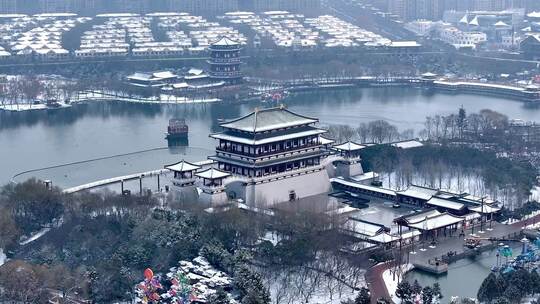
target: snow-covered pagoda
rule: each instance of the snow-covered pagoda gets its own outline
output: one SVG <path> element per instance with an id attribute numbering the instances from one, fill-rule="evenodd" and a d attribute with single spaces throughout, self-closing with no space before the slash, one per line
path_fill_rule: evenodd
<path id="1" fill-rule="evenodd" d="M 237 83 L 241 81 L 243 76 L 240 70 L 241 61 L 240 56 L 241 47 L 239 43 L 224 36 L 212 43 L 209 47 L 210 57 L 208 60 L 210 67 L 209 76 L 213 79 L 230 83 Z"/>
<path id="2" fill-rule="evenodd" d="M 318 119 L 304 116 L 292 112 L 282 106 L 273 108 L 257 110 L 243 117 L 222 123 L 223 132 L 209 135 L 218 141 L 215 155 L 210 158 L 218 162 L 218 169 L 231 174 L 236 178 L 234 182 L 228 182 L 228 191 L 230 195 L 243 199 L 250 205 L 269 206 L 275 203 L 293 200 L 304 197 L 325 193 L 330 189 L 329 177 L 325 168 L 321 163 L 321 159 L 324 155 L 319 136 L 326 132 L 316 126 Z"/>

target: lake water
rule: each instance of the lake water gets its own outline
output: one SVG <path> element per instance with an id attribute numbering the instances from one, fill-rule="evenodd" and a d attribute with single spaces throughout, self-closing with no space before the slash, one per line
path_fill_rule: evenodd
<path id="1" fill-rule="evenodd" d="M 155 150 L 79 164 L 32 172 L 22 175 L 18 180 L 33 176 L 52 180 L 54 184 L 65 187 L 77 185 L 99 179 L 159 168 L 183 158 L 191 161 L 202 160 L 212 153 L 215 143 L 207 134 L 218 131 L 218 119 L 231 119 L 248 113 L 256 107 L 266 106 L 255 102 L 239 104 L 224 103 L 185 105 L 151 105 L 114 102 L 97 102 L 60 110 L 14 113 L 0 112 L 0 184 L 6 183 L 16 174 L 24 171 L 151 149 Z M 413 88 L 367 88 L 360 89 L 311 93 L 292 96 L 285 102 L 291 110 L 305 115 L 318 117 L 322 124 L 348 124 L 355 127 L 361 122 L 384 119 L 398 126 L 401 130 L 411 128 L 420 131 L 427 115 L 455 113 L 462 104 L 468 112 L 475 112 L 487 108 L 504 113 L 511 118 L 520 118 L 526 120 L 540 119 L 540 106 L 513 100 L 485 96 L 436 94 Z M 190 128 L 189 147 L 168 149 L 164 136 L 169 118 L 185 117 Z"/>
<path id="2" fill-rule="evenodd" d="M 433 285 L 436 281 L 440 284 L 442 293 L 444 297 L 442 303 L 448 303 L 452 296 L 468 297 L 472 297 L 476 298 L 477 292 L 482 282 L 489 274 L 493 266 L 497 265 L 497 250 L 485 252 L 475 257 L 459 260 L 449 265 L 448 274 L 437 276 L 418 270 L 414 270 L 406 274 L 405 278 L 412 283 L 415 279 L 423 286 Z M 510 244 L 513 248 L 514 257 L 521 252 L 521 245 Z"/>

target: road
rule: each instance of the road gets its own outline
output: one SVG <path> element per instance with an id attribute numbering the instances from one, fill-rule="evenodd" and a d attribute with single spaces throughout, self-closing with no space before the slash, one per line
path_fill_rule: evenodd
<path id="1" fill-rule="evenodd" d="M 415 40 L 415 35 L 391 20 L 375 14 L 374 12 L 355 4 L 349 3 L 343 0 L 336 0 L 332 1 L 328 1 L 322 5 L 333 14 L 349 22 L 367 30 L 377 33 L 392 40 Z"/>

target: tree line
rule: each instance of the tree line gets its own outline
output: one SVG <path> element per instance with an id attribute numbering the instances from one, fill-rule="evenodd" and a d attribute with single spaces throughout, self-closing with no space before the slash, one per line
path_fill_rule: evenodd
<path id="1" fill-rule="evenodd" d="M 19 301 L 40 302 L 54 291 L 81 299 L 88 299 L 97 303 L 131 300 L 134 285 L 141 280 L 144 268 L 150 267 L 158 272 L 165 272 L 181 260 L 190 260 L 202 254 L 216 267 L 230 274 L 244 304 L 259 304 L 270 303 L 269 294 L 272 293 L 274 303 L 289 303 L 294 300 L 308 301 L 321 292 L 332 298 L 340 298 L 362 285 L 366 259 L 362 257 L 349 257 L 341 255 L 339 249 L 350 242 L 340 235 L 333 219 L 313 210 L 288 210 L 276 211 L 276 216 L 269 217 L 235 208 L 219 213 L 206 213 L 197 202 L 178 202 L 171 196 L 160 198 L 151 195 L 129 196 L 105 192 L 95 193 L 85 192 L 67 195 L 58 188 L 48 188 L 39 180 L 32 179 L 22 183 L 5 185 L 0 192 L 0 247 L 7 253 L 9 261 L 0 268 L 0 278 L 10 277 L 8 281 L 0 279 L 0 299 L 7 301 Z M 44 228 L 51 228 L 43 236 L 27 244 L 21 242 L 24 238 Z M 267 241 L 269 231 L 274 235 L 275 241 Z M 18 267 L 25 271 L 14 272 Z"/>
<path id="2" fill-rule="evenodd" d="M 498 157 L 496 153 L 460 146 L 437 145 L 428 144 L 412 149 L 401 149 L 388 145 L 378 145 L 365 148 L 361 153 L 364 169 L 375 171 L 381 174 L 381 179 L 387 187 L 398 189 L 404 189 L 413 184 L 441 189 L 447 189 L 459 192 L 467 192 L 478 196 L 489 195 L 506 203 L 508 208 L 512 209 L 519 206 L 528 200 L 531 190 L 536 183 L 537 170 L 529 163 Z"/>
<path id="3" fill-rule="evenodd" d="M 483 281 L 477 293 L 478 300 L 483 303 L 494 303 L 498 304 L 509 303 L 521 303 L 523 298 L 529 295 L 540 294 L 540 276 L 536 269 L 529 271 L 525 269 L 517 269 L 517 270 L 504 274 L 491 272 Z M 534 303 L 540 303 L 540 298 L 538 298 Z"/>
<path id="4" fill-rule="evenodd" d="M 366 123 L 360 123 L 358 127 L 354 128 L 348 125 L 332 125 L 328 126 L 328 132 L 327 136 L 339 142 L 352 141 L 357 141 L 361 143 L 375 143 L 379 144 L 411 139 L 414 137 L 414 130 L 409 129 L 399 132 L 398 128 L 384 120 L 377 120 Z"/>

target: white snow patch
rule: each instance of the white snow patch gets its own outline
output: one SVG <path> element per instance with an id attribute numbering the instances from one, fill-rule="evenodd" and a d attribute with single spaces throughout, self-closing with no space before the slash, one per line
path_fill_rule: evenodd
<path id="1" fill-rule="evenodd" d="M 5 253 L 3 252 L 3 248 L 0 248 L 0 266 L 1 266 L 7 261 L 7 257 Z"/>
<path id="2" fill-rule="evenodd" d="M 50 107 L 45 104 L 39 104 L 23 103 L 20 103 L 16 104 L 0 104 L 0 110 L 15 112 L 29 111 L 40 110 L 55 109 L 62 108 L 71 107 L 71 105 L 60 103 L 58 108 Z"/>
<path id="3" fill-rule="evenodd" d="M 532 198 L 537 201 L 540 202 L 540 186 L 537 186 L 535 187 L 531 190 L 532 194 Z"/>
<path id="4" fill-rule="evenodd" d="M 38 239 L 44 235 L 49 231 L 52 229 L 50 228 L 44 228 L 34 234 L 29 238 L 19 243 L 21 245 L 25 245 L 30 243 Z"/>
<path id="5" fill-rule="evenodd" d="M 394 303 L 400 303 L 400 299 L 398 299 L 395 295 L 399 281 L 403 280 L 403 276 L 401 277 L 397 274 L 401 273 L 403 275 L 414 268 L 415 267 L 411 264 L 406 264 L 401 266 L 401 270 L 396 273 L 395 279 L 393 274 L 395 269 L 393 268 L 388 269 L 383 272 L 382 277 L 390 297 Z"/>

